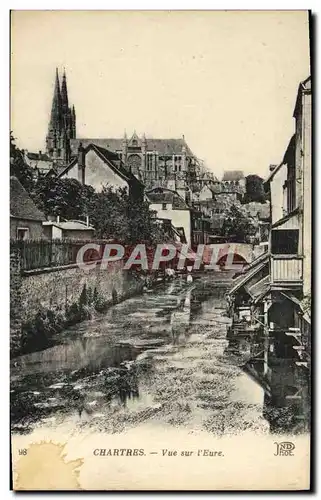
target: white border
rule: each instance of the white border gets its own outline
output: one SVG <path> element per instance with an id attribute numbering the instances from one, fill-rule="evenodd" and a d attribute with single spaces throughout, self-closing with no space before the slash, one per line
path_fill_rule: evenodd
<path id="1" fill-rule="evenodd" d="M 319 3 L 315 0 L 309 2 L 272 0 L 258 3 L 253 1 L 240 2 L 228 0 L 215 2 L 208 0 L 188 1 L 166 0 L 150 2 L 142 1 L 130 2 L 130 0 L 106 1 L 93 0 L 89 3 L 84 1 L 57 0 L 48 2 L 37 0 L 26 2 L 19 0 L 9 2 L 5 0 L 1 3 L 0 12 L 0 31 L 2 40 L 1 49 L 1 65 L 2 71 L 1 86 L 2 109 L 1 118 L 1 158 L 2 162 L 1 194 L 0 199 L 1 211 L 2 244 L 0 248 L 2 269 L 1 282 L 2 286 L 1 301 L 1 346 L 0 351 L 1 359 L 0 363 L 1 375 L 1 403 L 0 420 L 2 465 L 1 476 L 1 499 L 11 498 L 12 494 L 9 490 L 9 437 L 9 333 L 9 299 L 8 295 L 9 285 L 8 247 L 9 235 L 9 189 L 9 165 L 9 91 L 8 87 L 9 69 L 9 9 L 36 10 L 46 9 L 79 10 L 87 10 L 89 5 L 92 10 L 124 10 L 142 9 L 147 10 L 194 10 L 198 9 L 235 10 L 288 10 L 311 9 L 316 16 L 320 12 Z M 318 237 L 320 233 L 319 229 L 321 198 L 315 191 L 316 205 L 316 210 L 314 214 L 315 224 L 315 268 L 316 282 L 315 291 L 319 293 L 321 267 L 317 265 L 317 258 L 320 247 Z M 314 66 L 314 93 L 316 93 L 316 84 L 319 80 L 317 70 L 319 59 L 319 38 L 314 32 L 314 51 L 318 53 L 315 57 Z M 314 411 L 315 423 L 315 429 L 319 411 L 318 388 L 320 380 L 319 373 L 314 381 L 315 391 Z M 321 180 L 315 155 L 314 161 L 315 179 L 316 189 L 320 186 Z M 321 330 L 319 315 L 316 319 L 314 336 L 317 337 Z M 318 462 L 315 469 L 315 477 L 320 477 L 321 468 Z M 318 131 L 314 139 L 316 148 L 321 142 Z M 314 106 L 315 123 L 319 116 L 319 108 Z M 33 495 L 29 493 L 29 497 L 41 498 L 45 496 L 41 494 Z M 319 441 L 316 447 L 316 456 L 319 456 Z M 319 308 L 317 299 L 315 295 L 315 309 Z M 60 494 L 60 498 L 67 498 L 67 494 Z M 316 349 L 317 342 L 313 344 Z"/>

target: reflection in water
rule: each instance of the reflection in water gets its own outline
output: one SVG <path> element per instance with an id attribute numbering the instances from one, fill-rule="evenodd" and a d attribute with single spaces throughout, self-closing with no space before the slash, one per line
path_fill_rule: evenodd
<path id="1" fill-rule="evenodd" d="M 229 321 L 224 314 L 226 285 L 221 287 L 216 280 L 203 278 L 187 283 L 186 279 L 177 279 L 153 292 L 126 301 L 113 307 L 103 316 L 66 330 L 63 335 L 64 343 L 43 351 L 22 356 L 15 359 L 11 371 L 11 408 L 12 430 L 20 433 L 29 432 L 37 425 L 57 425 L 68 417 L 78 424 L 94 425 L 106 432 L 120 432 L 128 425 L 135 425 L 147 419 L 159 418 L 161 422 L 220 433 L 262 427 L 263 413 L 271 424 L 272 420 L 267 408 L 279 408 L 280 402 L 261 390 L 259 385 L 253 381 L 253 372 L 259 368 L 252 368 L 251 377 L 242 372 L 236 359 L 231 353 L 225 353 L 226 343 L 226 326 Z M 277 384 L 271 377 L 270 386 Z"/>
<path id="2" fill-rule="evenodd" d="M 270 425 L 270 432 L 275 433 L 300 433 L 309 431 L 310 410 L 309 385 L 308 371 L 303 367 L 299 366 L 295 363 L 295 359 L 289 358 L 276 357 L 271 351 L 267 352 L 265 347 L 265 354 L 264 358 L 257 360 L 252 359 L 245 364 L 245 371 L 258 381 L 264 389 L 264 400 L 263 415 Z"/>
<path id="3" fill-rule="evenodd" d="M 178 297 L 177 302 L 177 308 L 171 313 L 170 322 L 171 327 L 172 341 L 174 345 L 186 343 L 188 339 L 189 335 L 189 328 L 191 316 L 191 301 L 192 289 L 189 289 L 182 297 Z"/>

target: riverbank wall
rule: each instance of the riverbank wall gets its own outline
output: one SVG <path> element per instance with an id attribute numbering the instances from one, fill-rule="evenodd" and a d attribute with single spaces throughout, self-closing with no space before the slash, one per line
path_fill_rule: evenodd
<path id="1" fill-rule="evenodd" d="M 11 330 L 10 343 L 12 356 L 45 348 L 56 343 L 56 335 L 65 327 L 92 317 L 97 313 L 104 312 L 111 305 L 142 292 L 144 283 L 138 273 L 124 270 L 122 261 L 110 263 L 107 269 L 102 268 L 101 264 L 97 263 L 94 268 L 84 270 L 74 264 L 26 271 L 21 268 L 21 257 L 17 249 L 13 249 L 10 254 L 10 322 Z"/>

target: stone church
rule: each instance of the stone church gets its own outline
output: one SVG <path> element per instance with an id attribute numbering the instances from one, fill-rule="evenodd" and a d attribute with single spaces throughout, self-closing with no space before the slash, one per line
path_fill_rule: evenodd
<path id="1" fill-rule="evenodd" d="M 85 148 L 92 144 L 117 154 L 123 165 L 134 175 L 149 188 L 157 186 L 162 186 L 172 189 L 183 189 L 187 184 L 196 180 L 197 170 L 197 159 L 187 144 L 184 137 L 164 139 L 148 138 L 144 135 L 140 138 L 135 131 L 130 138 L 125 133 L 123 138 L 76 138 L 76 114 L 74 106 L 70 107 L 65 70 L 60 83 L 58 69 L 56 69 L 55 83 L 52 104 L 51 113 L 46 140 L 46 156 L 48 165 L 53 164 L 61 168 L 69 165 L 77 156 L 80 143 Z M 33 158 L 34 166 L 38 163 L 37 158 Z M 45 169 L 39 158 L 39 167 Z"/>
<path id="2" fill-rule="evenodd" d="M 144 135 L 140 138 L 135 131 L 129 139 L 125 134 L 123 138 L 89 139 L 71 139 L 70 144 L 71 156 L 76 155 L 81 142 L 83 147 L 93 144 L 97 146 L 116 153 L 127 169 L 149 188 L 156 186 L 161 186 L 173 189 L 181 189 L 191 180 L 196 176 L 196 159 L 183 137 L 178 139 L 162 139 L 148 138 Z"/>

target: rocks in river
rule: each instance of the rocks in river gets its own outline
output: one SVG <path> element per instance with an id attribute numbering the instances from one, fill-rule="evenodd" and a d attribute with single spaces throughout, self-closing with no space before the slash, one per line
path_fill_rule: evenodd
<path id="1" fill-rule="evenodd" d="M 49 389 L 60 389 L 64 387 L 69 385 L 70 384 L 63 382 L 59 382 L 61 383 L 52 384 L 54 385 L 49 386 Z"/>

